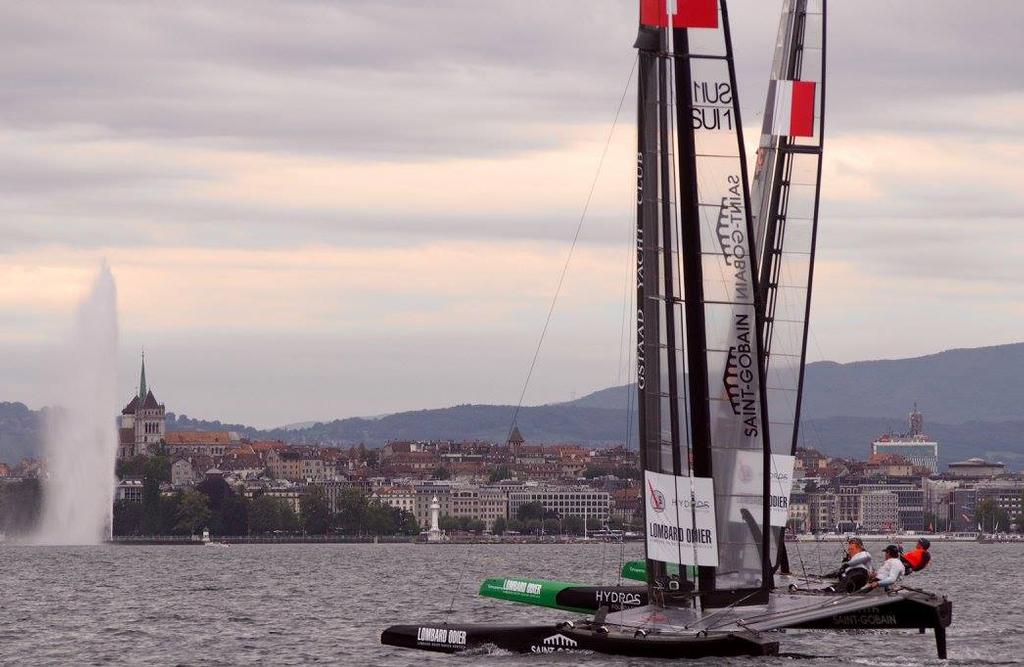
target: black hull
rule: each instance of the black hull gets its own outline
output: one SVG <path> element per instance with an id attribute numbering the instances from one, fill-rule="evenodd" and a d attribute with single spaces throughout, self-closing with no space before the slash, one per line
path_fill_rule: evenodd
<path id="1" fill-rule="evenodd" d="M 852 630 L 877 629 L 904 629 L 947 628 L 952 623 L 952 605 L 950 601 L 925 593 L 912 592 L 905 597 L 895 599 L 888 597 L 881 597 L 877 605 L 854 611 L 797 623 L 786 627 L 802 629 Z"/>
<path id="2" fill-rule="evenodd" d="M 653 633 L 645 637 L 629 632 L 620 632 L 613 628 L 603 633 L 586 626 L 571 628 L 563 624 L 530 626 L 518 625 L 452 624 L 396 625 L 385 630 L 381 636 L 381 644 L 447 653 L 495 648 L 515 653 L 536 654 L 571 652 L 591 652 L 632 657 L 655 658 L 692 658 L 778 655 L 778 643 L 753 633 L 741 632 L 715 632 L 705 635 L 661 635 Z"/>
<path id="3" fill-rule="evenodd" d="M 560 608 L 571 609 L 576 609 L 595 612 L 603 606 L 614 612 L 625 609 L 647 605 L 649 600 L 647 586 L 576 586 L 567 588 L 557 593 L 556 602 Z"/>

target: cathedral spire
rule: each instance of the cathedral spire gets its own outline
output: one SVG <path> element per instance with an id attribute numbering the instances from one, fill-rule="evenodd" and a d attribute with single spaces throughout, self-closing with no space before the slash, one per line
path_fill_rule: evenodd
<path id="1" fill-rule="evenodd" d="M 139 388 L 139 397 L 140 403 L 144 401 L 147 394 L 147 390 L 145 368 L 145 355 L 143 349 Z"/>

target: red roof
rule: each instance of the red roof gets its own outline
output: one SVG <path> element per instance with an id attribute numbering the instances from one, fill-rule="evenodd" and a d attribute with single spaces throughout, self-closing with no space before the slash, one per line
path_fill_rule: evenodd
<path id="1" fill-rule="evenodd" d="M 173 431 L 165 434 L 165 441 L 167 445 L 176 446 L 201 445 L 227 445 L 235 442 L 231 437 L 231 433 L 227 431 Z"/>

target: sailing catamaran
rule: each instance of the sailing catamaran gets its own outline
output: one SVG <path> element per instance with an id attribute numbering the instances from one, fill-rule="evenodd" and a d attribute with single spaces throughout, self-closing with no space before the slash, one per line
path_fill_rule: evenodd
<path id="1" fill-rule="evenodd" d="M 826 0 L 784 0 L 782 9 L 762 124 L 762 133 L 751 185 L 755 251 L 761 270 L 759 283 L 764 321 L 762 352 L 765 358 L 767 411 L 771 438 L 775 451 L 785 455 L 771 458 L 771 525 L 781 531 L 772 535 L 771 553 L 778 557 L 775 570 L 788 575 L 788 560 L 781 532 L 786 526 L 798 429 L 807 341 L 816 240 L 824 124 L 825 22 Z M 504 579 L 488 579 L 480 587 L 480 595 L 576 611 L 585 600 L 593 611 L 610 599 L 634 606 L 648 603 L 643 586 L 589 586 L 564 582 L 529 580 L 540 585 L 540 593 L 526 597 L 504 585 Z M 630 561 L 622 567 L 621 578 L 646 582 L 645 561 Z M 566 600 L 572 604 L 560 608 L 558 600 Z"/>
<path id="2" fill-rule="evenodd" d="M 758 215 L 757 232 L 751 210 L 726 0 L 641 0 L 638 48 L 637 253 L 637 384 L 646 535 L 646 598 L 641 606 L 604 604 L 592 619 L 543 625 L 499 625 L 438 622 L 392 626 L 382 633 L 383 644 L 445 652 L 492 646 L 514 652 L 586 651 L 644 657 L 690 657 L 776 654 L 779 644 L 768 631 L 794 627 L 854 628 L 885 627 L 935 628 L 940 657 L 944 657 L 951 603 L 925 593 L 904 590 L 856 595 L 827 595 L 815 592 L 775 590 L 772 568 L 772 471 L 776 466 L 770 445 L 764 347 L 767 291 L 758 288 L 763 275 L 754 239 L 761 233 L 767 245 L 771 216 Z M 788 114 L 793 129 L 794 107 L 805 103 L 806 88 L 779 82 L 775 95 L 791 95 Z M 787 142 L 777 144 L 774 164 L 787 165 Z M 685 566 L 696 566 L 696 578 Z"/>

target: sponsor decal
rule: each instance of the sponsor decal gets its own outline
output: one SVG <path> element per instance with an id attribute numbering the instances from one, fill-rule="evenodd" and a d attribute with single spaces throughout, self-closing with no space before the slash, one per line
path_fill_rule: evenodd
<path id="1" fill-rule="evenodd" d="M 664 494 L 659 490 L 654 487 L 650 480 L 648 480 L 650 505 L 653 511 L 660 513 L 664 511 L 666 507 L 666 500 Z"/>
<path id="2" fill-rule="evenodd" d="M 506 579 L 503 583 L 502 590 L 507 592 L 523 594 L 535 596 L 540 595 L 542 587 L 539 583 L 528 582 L 519 580 Z"/>
<path id="3" fill-rule="evenodd" d="M 748 313 L 734 312 L 733 332 L 736 337 L 735 345 L 730 346 L 723 374 L 723 381 L 728 399 L 734 415 L 742 418 L 744 426 L 744 435 L 755 438 L 759 433 L 756 363 L 750 342 L 752 325 L 751 317 Z"/>
<path id="4" fill-rule="evenodd" d="M 756 339 L 754 332 L 753 308 L 748 308 L 745 313 L 738 308 L 734 311 L 731 326 L 733 339 L 729 347 L 722 379 L 728 401 L 735 416 L 742 418 L 745 437 L 756 438 L 760 432 Z M 731 267 L 733 278 L 733 298 L 735 302 L 748 304 L 753 301 L 752 285 L 745 211 L 741 189 L 741 178 L 731 174 L 727 179 L 729 192 L 722 197 L 716 227 L 716 234 L 726 266 Z"/>
<path id="5" fill-rule="evenodd" d="M 770 517 L 772 526 L 781 527 L 786 526 L 789 516 L 789 506 L 792 487 L 792 479 L 795 460 L 793 456 L 777 454 L 771 454 L 770 484 Z"/>
<path id="6" fill-rule="evenodd" d="M 532 653 L 549 653 L 573 651 L 577 650 L 578 642 L 559 633 L 543 639 L 541 645 L 532 645 L 530 649 Z"/>
<path id="7" fill-rule="evenodd" d="M 727 82 L 718 82 L 694 81 L 692 85 L 692 103 L 691 114 L 693 130 L 734 130 L 734 118 L 732 86 Z"/>
<path id="8" fill-rule="evenodd" d="M 710 478 L 695 478 L 645 471 L 648 501 L 653 511 L 648 513 L 646 535 L 649 558 L 663 562 L 696 565 L 718 565 L 718 557 L 714 502 L 714 485 Z"/>
<path id="9" fill-rule="evenodd" d="M 832 623 L 834 627 L 866 626 L 878 626 L 893 627 L 897 625 L 897 619 L 895 614 L 889 613 L 883 613 L 878 607 L 872 607 L 856 613 L 844 614 L 838 615 L 832 618 Z"/>
<path id="10" fill-rule="evenodd" d="M 431 646 L 440 646 L 449 647 L 453 646 L 466 647 L 467 631 L 447 628 L 423 627 L 417 628 L 417 643 L 422 645 Z"/>
<path id="11" fill-rule="evenodd" d="M 645 340 L 645 321 L 643 309 L 643 303 L 645 280 L 644 232 L 641 220 L 638 215 L 636 242 L 636 274 L 638 295 L 636 319 L 636 355 L 637 383 L 639 391 L 645 389 L 646 385 Z M 637 152 L 637 205 L 643 205 L 644 175 L 644 152 Z"/>
<path id="12" fill-rule="evenodd" d="M 628 606 L 639 606 L 641 603 L 640 596 L 635 593 L 628 593 L 619 591 L 599 590 L 595 592 L 595 600 L 600 604 L 607 604 L 611 606 L 627 607 Z"/>
<path id="13" fill-rule="evenodd" d="M 674 541 L 689 544 L 713 544 L 713 535 L 711 529 L 703 529 L 681 528 L 674 526 L 652 522 L 650 525 L 650 536 L 659 539 Z"/>

